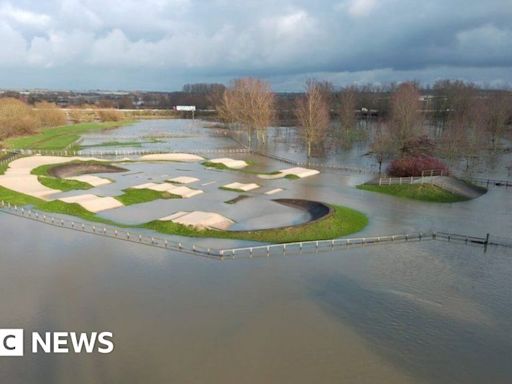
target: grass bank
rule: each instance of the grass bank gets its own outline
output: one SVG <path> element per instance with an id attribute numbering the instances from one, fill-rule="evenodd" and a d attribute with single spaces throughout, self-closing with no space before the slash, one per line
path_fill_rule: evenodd
<path id="1" fill-rule="evenodd" d="M 272 243 L 282 243 L 329 239 L 349 235 L 361 231 L 368 223 L 368 217 L 361 212 L 342 206 L 330 205 L 333 210 L 332 214 L 320 220 L 293 227 L 252 231 L 227 231 L 206 229 L 201 230 L 175 223 L 159 221 L 158 220 L 137 226 L 125 225 L 108 220 L 88 211 L 76 203 L 67 203 L 60 201 L 53 201 L 49 202 L 0 187 L 0 200 L 19 206 L 30 205 L 39 210 L 46 212 L 63 214 L 80 218 L 88 221 L 117 226 L 124 228 L 146 228 L 165 234 L 177 235 L 191 237 L 202 237 L 247 240 Z M 125 205 L 134 204 L 145 201 L 150 198 L 163 198 L 152 193 L 148 194 L 143 190 L 134 194 L 127 191 L 124 196 L 118 196 Z"/>
<path id="2" fill-rule="evenodd" d="M 11 203 L 13 205 L 23 206 L 30 205 L 39 210 L 46 212 L 63 214 L 78 217 L 89 221 L 112 225 L 124 226 L 103 218 L 102 218 L 80 206 L 79 204 L 73 203 L 67 203 L 57 200 L 49 202 L 14 191 L 5 188 L 0 186 L 0 200 Z"/>
<path id="3" fill-rule="evenodd" d="M 246 240 L 273 243 L 284 243 L 317 240 L 331 239 L 352 234 L 360 231 L 368 224 L 368 220 L 367 216 L 360 212 L 346 207 L 335 205 L 329 205 L 334 210 L 333 214 L 317 221 L 298 226 L 278 229 L 274 229 L 251 231 L 229 231 L 213 230 L 209 229 L 201 230 L 168 221 L 153 221 L 141 226 L 162 233 L 193 237 L 205 237 L 231 239 Z"/>
<path id="4" fill-rule="evenodd" d="M 118 121 L 114 122 L 92 123 L 83 123 L 43 129 L 38 133 L 33 135 L 10 138 L 3 142 L 5 147 L 11 149 L 29 149 L 52 150 L 63 150 L 77 141 L 83 134 L 115 128 L 132 123 L 132 121 Z"/>
<path id="5" fill-rule="evenodd" d="M 71 180 L 63 179 L 52 177 L 38 176 L 38 181 L 43 185 L 51 189 L 63 191 L 63 192 L 75 190 L 87 190 L 93 188 L 93 186 L 87 183 L 81 181 L 75 180 Z"/>
<path id="6" fill-rule="evenodd" d="M 51 189 L 59 190 L 64 192 L 74 190 L 87 190 L 93 188 L 93 186 L 87 183 L 81 181 L 75 180 L 69 180 L 52 176 L 49 172 L 52 168 L 56 167 L 63 164 L 51 164 L 38 167 L 32 170 L 31 174 L 38 176 L 38 181 L 43 185 Z"/>
<path id="7" fill-rule="evenodd" d="M 356 187 L 359 189 L 374 192 L 378 192 L 399 197 L 429 202 L 446 203 L 451 203 L 463 201 L 468 201 L 466 197 L 455 194 L 445 190 L 437 186 L 429 184 L 399 184 L 387 185 L 363 184 Z"/>
<path id="8" fill-rule="evenodd" d="M 137 189 L 129 188 L 124 190 L 123 189 L 124 195 L 114 197 L 119 201 L 126 206 L 148 202 L 160 199 L 177 199 L 182 197 L 168 192 L 164 192 L 156 191 L 148 189 Z"/>

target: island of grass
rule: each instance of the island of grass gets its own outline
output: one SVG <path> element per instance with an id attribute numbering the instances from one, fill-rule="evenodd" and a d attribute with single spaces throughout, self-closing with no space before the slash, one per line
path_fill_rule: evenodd
<path id="1" fill-rule="evenodd" d="M 243 193 L 248 192 L 241 189 L 225 187 L 226 186 L 222 186 L 218 188 L 221 190 L 225 190 L 226 191 L 239 193 Z"/>
<path id="2" fill-rule="evenodd" d="M 389 185 L 367 184 L 363 184 L 356 187 L 359 189 L 374 192 L 378 192 L 399 197 L 429 202 L 446 203 L 452 203 L 470 200 L 468 197 L 450 192 L 432 184 L 395 184 Z"/>
<path id="3" fill-rule="evenodd" d="M 125 169 L 101 162 L 97 161 L 73 161 L 71 162 L 56 164 L 51 164 L 40 166 L 32 170 L 31 174 L 38 176 L 38 181 L 43 185 L 49 188 L 62 191 L 83 190 L 87 190 L 94 187 L 88 183 L 82 181 L 65 179 L 69 177 L 95 173 L 109 173 L 126 171 Z"/>
<path id="4" fill-rule="evenodd" d="M 38 176 L 38 181 L 44 186 L 51 189 L 58 190 L 64 192 L 75 190 L 87 190 L 93 188 L 93 186 L 85 182 L 80 181 L 76 180 L 69 180 L 52 177 Z"/>
<path id="5" fill-rule="evenodd" d="M 205 161 L 201 163 L 204 167 L 211 168 L 219 170 L 235 170 L 239 171 L 238 169 L 234 169 L 230 168 L 224 164 L 222 163 L 217 163 L 209 161 Z"/>
<path id="6" fill-rule="evenodd" d="M 87 210 L 78 204 L 76 203 L 68 203 L 57 200 L 53 201 L 47 201 L 23 194 L 0 186 L 0 201 L 8 202 L 12 205 L 23 206 L 29 205 L 41 211 L 68 215 L 84 219 L 88 221 L 112 225 L 116 225 L 122 227 L 127 227 L 125 226 L 103 218 Z"/>
<path id="7" fill-rule="evenodd" d="M 87 210 L 76 203 L 68 203 L 57 200 L 49 202 L 14 191 L 0 187 L 0 201 L 19 206 L 30 206 L 41 211 L 68 215 L 94 222 L 112 225 L 124 228 L 144 228 L 153 230 L 160 233 L 193 237 L 203 237 L 248 240 L 272 243 L 281 243 L 331 239 L 361 231 L 368 223 L 368 218 L 363 213 L 346 207 L 335 205 L 329 205 L 333 213 L 324 218 L 297 226 L 264 230 L 246 231 L 236 231 L 205 229 L 199 229 L 171 222 L 159 221 L 152 221 L 148 223 L 136 226 L 120 224 L 104 218 Z M 126 190 L 124 195 L 116 197 L 128 205 L 154 198 L 163 198 L 154 194 L 149 195 L 144 191 L 135 194 Z"/>
<path id="8" fill-rule="evenodd" d="M 253 169 L 247 168 L 231 168 L 222 163 L 213 162 L 209 161 L 205 161 L 201 163 L 205 167 L 219 170 L 223 170 L 234 171 L 243 173 L 248 174 L 257 175 L 276 176 L 281 174 L 281 171 L 273 171 L 267 172 L 257 171 Z M 292 174 L 287 174 L 282 177 L 289 180 L 297 180 L 302 178 L 298 175 Z M 225 188 L 220 188 L 236 192 L 240 192 L 240 190 Z M 249 167 L 255 164 L 248 161 Z"/>
<path id="9" fill-rule="evenodd" d="M 368 217 L 360 212 L 347 207 L 336 205 L 329 205 L 333 213 L 321 219 L 300 225 L 283 228 L 268 229 L 251 231 L 238 231 L 203 229 L 199 229 L 167 221 L 152 221 L 139 227 L 150 229 L 160 233 L 194 237 L 203 237 L 246 240 L 270 243 L 285 243 L 318 240 L 332 239 L 352 234 L 360 231 L 365 228 L 368 223 Z"/>
<path id="10" fill-rule="evenodd" d="M 126 169 L 113 165 L 107 162 L 94 160 L 75 160 L 73 161 L 55 164 L 51 164 L 43 165 L 34 169 L 31 173 L 36 175 L 49 176 L 49 177 L 64 178 L 97 173 L 113 173 L 126 172 Z"/>
<path id="11" fill-rule="evenodd" d="M 132 123 L 130 121 L 118 121 L 114 122 L 90 123 L 83 123 L 44 129 L 40 132 L 34 135 L 17 137 L 10 138 L 4 141 L 4 147 L 11 149 L 29 149 L 52 150 L 63 150 L 67 149 L 80 138 L 83 134 L 115 128 Z"/>
<path id="12" fill-rule="evenodd" d="M 148 202 L 160 199 L 178 199 L 182 197 L 168 192 L 164 192 L 156 191 L 148 189 L 139 189 L 129 188 L 124 190 L 123 189 L 124 195 L 114 197 L 119 201 L 126 206 Z"/>

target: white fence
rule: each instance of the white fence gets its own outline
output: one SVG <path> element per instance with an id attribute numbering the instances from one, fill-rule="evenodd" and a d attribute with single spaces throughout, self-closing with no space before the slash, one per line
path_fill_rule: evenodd
<path id="1" fill-rule="evenodd" d="M 278 254 L 289 254 L 314 253 L 331 250 L 356 246 L 364 246 L 389 243 L 392 242 L 401 242 L 430 240 L 434 239 L 433 232 L 421 232 L 417 233 L 365 237 L 340 239 L 309 241 L 258 246 L 227 249 L 219 250 L 221 256 L 234 259 L 236 258 L 262 256 L 268 256 Z"/>
<path id="2" fill-rule="evenodd" d="M 247 258 L 262 256 L 315 253 L 346 249 L 357 246 L 368 246 L 372 245 L 430 240 L 455 241 L 467 244 L 512 247 L 512 239 L 508 238 L 489 235 L 482 237 L 441 232 L 423 232 L 367 237 L 349 238 L 287 243 L 225 249 L 219 248 L 208 248 L 193 243 L 176 241 L 155 236 L 151 232 L 133 228 L 123 228 L 99 223 L 87 222 L 55 216 L 24 207 L 20 207 L 0 200 L 0 211 L 12 215 L 54 226 L 118 240 L 165 249 L 177 251 L 183 253 L 217 259 L 217 260 Z"/>
<path id="3" fill-rule="evenodd" d="M 179 153 L 183 153 L 183 152 L 196 154 L 219 153 L 248 153 L 250 150 L 243 148 L 225 148 L 213 149 L 210 148 L 206 149 L 194 149 L 172 150 L 149 150 L 139 149 L 135 150 L 131 149 L 121 150 L 123 149 L 111 150 L 89 150 L 83 151 L 61 150 L 20 149 L 14 150 L 4 149 L 0 149 L 0 152 L 16 154 L 17 157 L 35 155 L 58 156 L 66 157 L 69 156 L 85 156 L 110 157 L 139 156 L 153 154 Z M 9 161 L 13 161 L 11 157 Z"/>
<path id="4" fill-rule="evenodd" d="M 166 249 L 171 249 L 176 251 L 208 257 L 212 257 L 219 258 L 220 254 L 217 250 L 199 246 L 195 244 L 188 244 L 180 242 L 149 235 L 145 232 L 136 229 L 115 227 L 101 223 L 85 222 L 78 220 L 66 219 L 23 207 L 19 207 L 4 201 L 0 201 L 0 208 L 2 212 L 13 215 L 54 226 L 73 230 L 124 241 L 155 247 Z"/>
<path id="5" fill-rule="evenodd" d="M 428 183 L 433 184 L 435 176 L 444 176 L 449 175 L 443 170 L 423 170 L 421 176 L 399 177 L 379 177 L 378 181 L 378 185 L 392 185 L 413 184 L 424 184 Z M 377 184 L 377 180 L 372 183 Z"/>

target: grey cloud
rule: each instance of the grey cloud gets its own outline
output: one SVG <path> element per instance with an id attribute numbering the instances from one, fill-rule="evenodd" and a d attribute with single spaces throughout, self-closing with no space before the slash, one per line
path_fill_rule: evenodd
<path id="1" fill-rule="evenodd" d="M 340 83 L 368 80 L 375 81 L 398 80 L 414 76 L 428 83 L 440 77 L 467 77 L 471 80 L 510 84 L 512 69 L 512 0 L 450 0 L 411 1 L 407 0 L 349 0 L 327 1 L 284 0 L 280 2 L 271 1 L 187 0 L 64 0 L 36 1 L 0 1 L 0 87 L 40 85 L 55 88 L 79 87 L 93 88 L 98 87 L 170 89 L 188 81 L 220 81 L 233 77 L 252 74 L 270 78 L 277 87 L 297 88 L 297 79 L 321 74 Z M 25 82 L 13 78 L 12 73 L 26 72 Z M 74 73 L 80 74 L 81 80 L 74 78 Z"/>

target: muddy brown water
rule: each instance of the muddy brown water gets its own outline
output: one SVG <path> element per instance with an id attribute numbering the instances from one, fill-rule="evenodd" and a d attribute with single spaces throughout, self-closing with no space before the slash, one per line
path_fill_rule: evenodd
<path id="1" fill-rule="evenodd" d="M 483 248 L 434 241 L 355 248 L 327 253 L 277 256 L 221 262 L 61 229 L 0 213 L 0 328 L 22 328 L 29 331 L 112 331 L 116 348 L 112 354 L 47 355 L 27 353 L 23 358 L 0 358 L 0 383 L 7 383 L 277 383 L 399 383 L 510 383 L 512 379 L 512 251 L 506 248 Z M 433 204 L 399 199 L 352 188 L 365 177 L 352 177 L 326 172 L 297 184 L 282 180 L 287 196 L 349 205 L 368 214 L 371 224 L 360 234 L 367 235 L 434 229 L 481 235 L 488 232 L 505 237 L 512 233 L 512 200 L 508 191 L 495 189 L 475 200 L 453 204 Z M 108 214 L 104 217 L 129 220 L 134 215 L 155 215 L 172 202 L 155 202 Z M 135 181 L 121 174 L 111 175 L 117 182 L 104 189 L 113 193 Z M 249 198 L 225 208 L 234 211 L 256 206 Z M 243 242 L 197 239 L 202 244 L 236 246 Z M 262 159 L 263 169 L 272 169 L 279 163 Z M 132 164 L 129 171 L 145 170 L 146 165 Z M 148 127 L 165 131 L 165 121 Z M 199 200 L 202 207 L 212 206 L 211 200 Z M 212 184 L 210 194 L 224 193 Z M 272 209 L 260 217 L 272 217 Z M 217 141 L 206 144 L 214 147 L 221 144 Z M 160 174 L 168 173 L 161 164 Z"/>
<path id="2" fill-rule="evenodd" d="M 7 383 L 99 383 L 103 382 L 202 383 L 508 383 L 512 377 L 512 368 L 509 361 L 512 348 L 512 312 L 511 253 L 492 247 L 485 254 L 482 248 L 431 242 L 359 248 L 331 253 L 272 257 L 220 262 L 96 237 L 0 214 L 2 250 L 0 256 L 1 328 L 23 328 L 27 331 L 63 330 L 72 331 L 110 331 L 114 332 L 115 350 L 111 355 L 56 355 L 28 354 L 21 358 L 0 358 L 0 381 Z"/>

